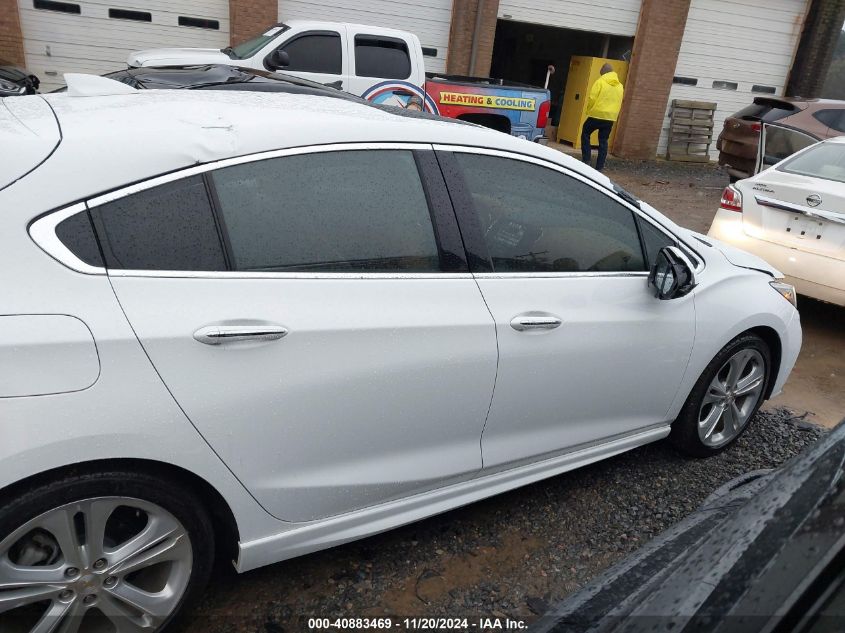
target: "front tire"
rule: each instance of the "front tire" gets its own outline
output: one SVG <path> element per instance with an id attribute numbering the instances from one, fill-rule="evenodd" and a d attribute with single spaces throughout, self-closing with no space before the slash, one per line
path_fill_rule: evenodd
<path id="1" fill-rule="evenodd" d="M 736 441 L 745 430 L 763 402 L 771 373 L 771 352 L 767 343 L 754 333 L 746 333 L 732 340 L 710 362 L 693 388 L 680 414 L 671 426 L 670 441 L 681 451 L 696 457 L 705 457 L 719 453 Z"/>
<path id="2" fill-rule="evenodd" d="M 214 535 L 207 512 L 187 492 L 157 477 L 135 472 L 115 471 L 69 475 L 55 481 L 28 488 L 0 506 L 0 631 L 12 633 L 59 632 L 65 633 L 162 631 L 173 623 L 178 614 L 201 595 L 213 565 Z"/>

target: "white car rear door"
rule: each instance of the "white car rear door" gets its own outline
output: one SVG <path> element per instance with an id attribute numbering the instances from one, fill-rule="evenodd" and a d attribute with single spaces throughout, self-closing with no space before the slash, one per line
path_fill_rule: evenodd
<path id="1" fill-rule="evenodd" d="M 497 356 L 494 324 L 466 264 L 456 222 L 435 158 L 427 146 L 387 145 L 359 147 L 350 145 L 282 152 L 167 182 L 119 199 L 92 202 L 92 215 L 105 252 L 115 293 L 151 361 L 196 428 L 255 497 L 273 516 L 290 521 L 309 521 L 348 512 L 471 477 L 481 468 L 480 437 L 494 386 Z"/>
<path id="2" fill-rule="evenodd" d="M 347 30 L 347 50 L 349 81 L 347 90 L 357 95 L 389 105 L 404 106 L 409 95 L 416 94 L 424 99 L 423 87 L 425 82 L 424 67 L 419 40 L 409 34 L 386 33 L 376 28 L 368 28 L 364 26 L 348 25 Z"/>

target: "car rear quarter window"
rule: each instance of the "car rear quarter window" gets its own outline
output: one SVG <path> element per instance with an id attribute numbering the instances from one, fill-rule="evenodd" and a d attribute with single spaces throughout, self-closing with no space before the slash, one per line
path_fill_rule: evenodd
<path id="1" fill-rule="evenodd" d="M 91 266 L 100 267 L 104 265 L 93 227 L 87 212 L 83 211 L 71 216 L 57 224 L 55 230 L 56 236 L 68 250 L 85 263 Z"/>
<path id="2" fill-rule="evenodd" d="M 231 247 L 233 266 L 240 271 L 265 272 L 432 272 L 441 270 L 437 244 L 426 198 L 412 152 L 403 150 L 363 151 L 352 150 L 283 157 L 226 167 L 212 173 L 222 219 Z"/>
<path id="3" fill-rule="evenodd" d="M 814 118 L 834 131 L 841 132 L 845 132 L 845 109 L 828 109 L 824 110 L 820 110 L 812 114 Z"/>
<path id="4" fill-rule="evenodd" d="M 555 170 L 518 160 L 467 153 L 456 153 L 480 220 L 495 272 L 618 272 L 647 270 L 633 213 L 620 203 L 589 185 Z"/>
<path id="5" fill-rule="evenodd" d="M 411 73 L 411 64 L 407 45 L 402 39 L 367 35 L 355 35 L 355 72 L 356 76 L 395 79 L 407 79 Z"/>
<path id="6" fill-rule="evenodd" d="M 106 266 L 111 269 L 182 271 L 225 271 L 227 267 L 221 241 L 205 185 L 201 176 L 193 176 L 148 189 L 92 208 L 91 214 L 103 252 Z"/>
<path id="7" fill-rule="evenodd" d="M 288 53 L 291 61 L 284 71 L 310 72 L 339 75 L 342 71 L 342 62 L 341 39 L 339 34 L 335 32 L 321 32 L 301 35 L 283 45 L 281 49 Z"/>

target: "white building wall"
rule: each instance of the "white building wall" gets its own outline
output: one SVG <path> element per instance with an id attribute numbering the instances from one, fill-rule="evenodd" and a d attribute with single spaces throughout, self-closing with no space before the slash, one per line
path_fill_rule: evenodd
<path id="1" fill-rule="evenodd" d="M 716 140 L 727 117 L 753 102 L 754 97 L 768 95 L 753 90 L 754 85 L 772 87 L 776 92 L 767 96 L 782 96 L 786 85 L 802 30 L 809 0 L 692 0 L 674 76 L 697 79 L 697 86 L 673 84 L 659 143 L 658 154 L 665 155 L 668 138 L 669 115 L 673 98 L 717 102 L 713 142 L 710 147 L 711 158 L 717 159 Z M 737 89 L 713 88 L 713 81 L 737 83 Z"/>
<path id="2" fill-rule="evenodd" d="M 598 32 L 624 36 L 633 36 L 636 32 L 642 1 L 637 0 L 499 0 L 498 18 L 546 25 L 564 28 Z"/>
<path id="3" fill-rule="evenodd" d="M 128 54 L 136 50 L 161 47 L 208 47 L 221 48 L 229 45 L 229 13 L 228 0 L 147 0 L 140 2 L 121 0 L 64 0 L 67 4 L 79 6 L 80 13 L 76 14 L 35 8 L 35 0 L 19 0 L 20 15 L 27 69 L 41 79 L 41 91 L 46 92 L 64 85 L 63 74 L 67 72 L 79 72 L 101 74 L 125 68 Z M 109 18 L 109 8 L 149 12 L 151 22 Z M 179 16 L 216 20 L 220 24 L 217 30 L 178 25 Z"/>
<path id="4" fill-rule="evenodd" d="M 363 24 L 403 30 L 415 33 L 419 38 L 423 47 L 437 48 L 437 57 L 425 57 L 426 72 L 445 72 L 448 49 L 453 0 L 279 0 L 279 21 L 297 19 L 322 20 Z"/>

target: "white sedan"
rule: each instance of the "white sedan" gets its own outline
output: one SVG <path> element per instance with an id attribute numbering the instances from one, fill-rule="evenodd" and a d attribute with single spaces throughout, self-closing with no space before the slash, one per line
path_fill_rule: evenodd
<path id="1" fill-rule="evenodd" d="M 801 331 L 792 289 L 763 260 L 684 230 L 592 169 L 560 152 L 481 127 L 315 95 L 269 93 L 136 90 L 108 79 L 76 76 L 65 93 L 0 101 L 0 147 L 15 148 L 0 157 L 0 631 L 145 631 L 159 631 L 198 597 L 213 571 L 214 552 L 226 552 L 241 572 L 391 528 L 590 463 L 668 436 L 680 449 L 699 457 L 718 453 L 740 437 L 763 400 L 780 391 L 800 351 Z"/>
<path id="2" fill-rule="evenodd" d="M 783 272 L 799 293 L 821 300 L 845 306 L 845 137 L 837 137 L 810 146 L 758 174 L 727 187 L 723 193 L 720 206 L 709 231 L 710 236 L 759 256 Z"/>

